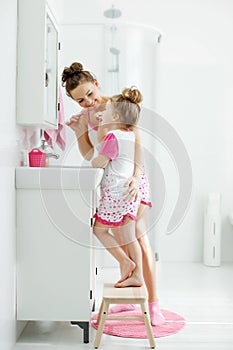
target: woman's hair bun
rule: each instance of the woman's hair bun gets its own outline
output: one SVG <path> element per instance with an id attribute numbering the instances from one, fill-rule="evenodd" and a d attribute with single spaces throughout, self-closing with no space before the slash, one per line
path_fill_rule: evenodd
<path id="1" fill-rule="evenodd" d="M 83 67 L 81 63 L 77 62 L 75 62 L 71 64 L 70 67 L 65 67 L 64 71 L 63 69 L 62 77 L 62 81 L 63 83 L 66 82 L 67 79 L 83 71 Z"/>
<path id="2" fill-rule="evenodd" d="M 82 64 L 78 62 L 75 62 L 71 64 L 70 69 L 73 73 L 78 73 L 82 71 L 83 71 L 83 66 Z"/>
<path id="3" fill-rule="evenodd" d="M 126 99 L 133 103 L 138 104 L 140 104 L 142 102 L 143 98 L 141 92 L 134 86 L 129 87 L 131 88 L 125 88 L 122 92 L 122 97 Z"/>

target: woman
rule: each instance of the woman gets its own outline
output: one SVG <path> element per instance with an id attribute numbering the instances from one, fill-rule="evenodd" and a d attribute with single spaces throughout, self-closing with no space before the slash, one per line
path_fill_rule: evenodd
<path id="1" fill-rule="evenodd" d="M 67 125 L 71 127 L 75 133 L 80 151 L 83 157 L 87 160 L 92 160 L 95 149 L 94 143 L 101 142 L 108 131 L 104 126 L 99 127 L 98 113 L 105 109 L 105 105 L 109 99 L 107 96 L 101 96 L 98 89 L 99 83 L 89 71 L 84 70 L 81 63 L 74 62 L 70 67 L 65 67 L 62 74 L 62 85 L 65 86 L 66 94 L 80 105 L 83 109 L 81 113 L 76 116 L 72 116 Z M 151 205 L 149 194 L 149 186 L 148 181 L 143 169 L 143 163 L 142 148 L 140 144 L 140 135 L 138 129 L 136 129 L 135 136 L 135 150 L 134 173 L 132 178 L 130 178 L 126 184 L 129 188 L 125 193 L 127 199 L 135 200 L 140 195 L 140 204 L 137 215 L 136 230 L 136 236 L 141 248 L 142 254 L 143 276 L 148 292 L 148 303 L 151 321 L 152 326 L 163 324 L 165 320 L 159 308 L 156 290 L 156 270 L 154 254 L 147 235 L 149 218 L 149 208 Z M 118 312 L 126 309 L 132 309 L 132 305 L 116 305 L 111 311 Z M 121 287 L 127 287 L 128 279 L 123 276 L 124 272 L 121 271 L 122 280 L 121 278 Z M 116 228 L 111 230 L 120 244 L 120 237 Z M 122 246 L 122 249 L 127 253 L 127 246 Z M 97 133 L 95 141 L 93 137 L 93 131 Z"/>

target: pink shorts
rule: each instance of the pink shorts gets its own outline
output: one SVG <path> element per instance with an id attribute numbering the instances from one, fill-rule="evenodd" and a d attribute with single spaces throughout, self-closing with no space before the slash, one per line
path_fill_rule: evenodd
<path id="1" fill-rule="evenodd" d="M 144 170 L 143 171 L 139 184 L 139 191 L 140 203 L 143 204 L 147 205 L 150 207 L 152 207 L 152 204 L 150 196 L 150 189 L 149 182 Z"/>
<path id="2" fill-rule="evenodd" d="M 98 212 L 94 216 L 97 221 L 105 225 L 114 226 L 118 226 L 123 224 L 127 216 L 134 220 L 137 220 L 137 214 L 140 204 L 148 205 L 150 208 L 152 205 L 150 195 L 150 191 L 148 179 L 143 171 L 139 185 L 139 193 L 138 197 L 136 201 L 127 201 L 124 197 L 120 198 L 112 198 L 106 191 L 101 191 L 101 198 L 99 204 Z"/>
<path id="3" fill-rule="evenodd" d="M 131 219 L 136 220 L 137 212 L 140 204 L 140 200 L 135 201 L 129 201 L 123 198 L 125 197 L 119 198 L 112 198 L 106 194 L 102 194 L 99 205 L 98 212 L 94 215 L 95 219 L 105 225 L 114 226 L 118 226 L 124 223 L 126 217 L 130 217 Z"/>

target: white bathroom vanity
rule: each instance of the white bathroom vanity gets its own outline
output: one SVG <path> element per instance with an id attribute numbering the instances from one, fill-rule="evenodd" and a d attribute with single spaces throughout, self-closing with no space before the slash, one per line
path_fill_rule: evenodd
<path id="1" fill-rule="evenodd" d="M 17 320 L 68 321 L 79 326 L 84 329 L 84 342 L 89 342 L 89 323 L 95 300 L 95 278 L 96 274 L 95 253 L 95 243 L 92 231 L 93 216 L 96 210 L 97 190 L 103 175 L 103 169 L 83 167 L 78 168 L 74 167 L 26 168 L 16 168 L 17 216 Z"/>

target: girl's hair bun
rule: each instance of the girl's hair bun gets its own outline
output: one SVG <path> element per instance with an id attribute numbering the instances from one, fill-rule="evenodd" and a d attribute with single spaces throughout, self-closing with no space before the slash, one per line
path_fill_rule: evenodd
<path id="1" fill-rule="evenodd" d="M 62 81 L 64 84 L 67 80 L 68 79 L 74 76 L 74 75 L 79 73 L 83 71 L 83 67 L 81 63 L 77 62 L 73 62 L 70 67 L 65 67 L 62 74 Z"/>
<path id="2" fill-rule="evenodd" d="M 142 102 L 143 98 L 141 92 L 134 86 L 129 87 L 131 88 L 125 88 L 122 92 L 122 97 L 126 99 L 133 103 L 138 104 L 140 104 Z"/>

